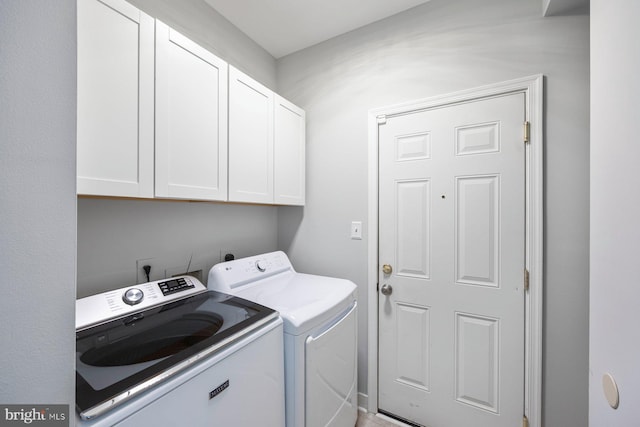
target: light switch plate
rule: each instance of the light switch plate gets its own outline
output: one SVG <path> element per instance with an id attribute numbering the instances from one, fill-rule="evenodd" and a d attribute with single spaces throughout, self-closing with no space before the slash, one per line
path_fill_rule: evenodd
<path id="1" fill-rule="evenodd" d="M 361 240 L 362 238 L 362 222 L 360 221 L 353 221 L 351 224 L 351 239 L 354 240 Z"/>

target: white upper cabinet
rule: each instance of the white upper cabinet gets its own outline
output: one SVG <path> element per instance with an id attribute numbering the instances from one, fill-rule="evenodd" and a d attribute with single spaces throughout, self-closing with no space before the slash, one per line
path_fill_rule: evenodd
<path id="1" fill-rule="evenodd" d="M 239 202 L 273 203 L 273 155 L 274 141 L 273 128 L 274 106 L 274 95 L 272 91 L 230 65 L 229 70 L 229 200 Z"/>
<path id="2" fill-rule="evenodd" d="M 274 146 L 274 203 L 286 205 L 304 205 L 305 201 L 305 112 L 285 99 L 276 94 L 275 99 Z"/>
<path id="3" fill-rule="evenodd" d="M 229 70 L 229 200 L 239 202 L 279 204 L 288 205 L 304 205 L 305 199 L 305 114 L 303 110 L 278 95 L 230 65 Z"/>
<path id="4" fill-rule="evenodd" d="M 154 20 L 126 2 L 119 0 L 78 0 L 78 103 L 77 140 L 77 194 L 135 197 L 153 197 L 154 133 Z"/>
<path id="5" fill-rule="evenodd" d="M 78 0 L 78 64 L 77 191 L 79 195 L 224 201 L 267 204 L 305 205 L 305 112 L 165 24 L 150 17 L 123 0 Z"/>
<path id="6" fill-rule="evenodd" d="M 155 196 L 165 198 L 178 198 L 198 200 L 227 200 L 227 63 L 161 22 L 156 20 L 156 109 Z"/>

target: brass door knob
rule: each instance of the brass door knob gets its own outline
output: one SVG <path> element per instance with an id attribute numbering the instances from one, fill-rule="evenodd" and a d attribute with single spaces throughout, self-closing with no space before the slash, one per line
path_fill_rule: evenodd
<path id="1" fill-rule="evenodd" d="M 384 264 L 382 268 L 383 273 L 387 275 L 391 274 L 393 270 L 391 265 L 387 264 Z"/>

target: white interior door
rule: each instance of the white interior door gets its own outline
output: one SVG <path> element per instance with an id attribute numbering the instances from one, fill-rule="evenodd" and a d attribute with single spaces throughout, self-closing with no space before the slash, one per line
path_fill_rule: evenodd
<path id="1" fill-rule="evenodd" d="M 524 299 L 525 233 L 525 150 L 523 139 L 525 108 L 524 94 L 512 94 L 392 117 L 379 127 L 379 284 L 381 291 L 379 298 L 379 410 L 421 425 L 436 427 L 478 426 L 483 427 L 517 426 L 522 422 L 524 401 Z M 390 274 L 383 273 L 385 263 L 393 268 Z"/>

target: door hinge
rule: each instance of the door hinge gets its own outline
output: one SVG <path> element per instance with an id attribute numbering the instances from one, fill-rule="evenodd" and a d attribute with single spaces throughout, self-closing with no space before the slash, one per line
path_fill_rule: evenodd
<path id="1" fill-rule="evenodd" d="M 526 143 L 530 143 L 530 123 L 529 121 L 525 121 L 524 124 L 524 142 Z"/>
<path id="2" fill-rule="evenodd" d="M 524 271 L 524 288 L 525 292 L 528 291 L 529 291 L 530 285 L 530 274 L 527 268 Z"/>
<path id="3" fill-rule="evenodd" d="M 377 122 L 379 125 L 382 124 L 386 124 L 387 120 L 387 119 L 386 115 L 380 115 L 378 116 L 377 117 Z"/>
<path id="4" fill-rule="evenodd" d="M 529 427 L 529 423 L 528 419 L 526 415 L 523 416 L 523 421 L 522 426 L 525 427 Z"/>

